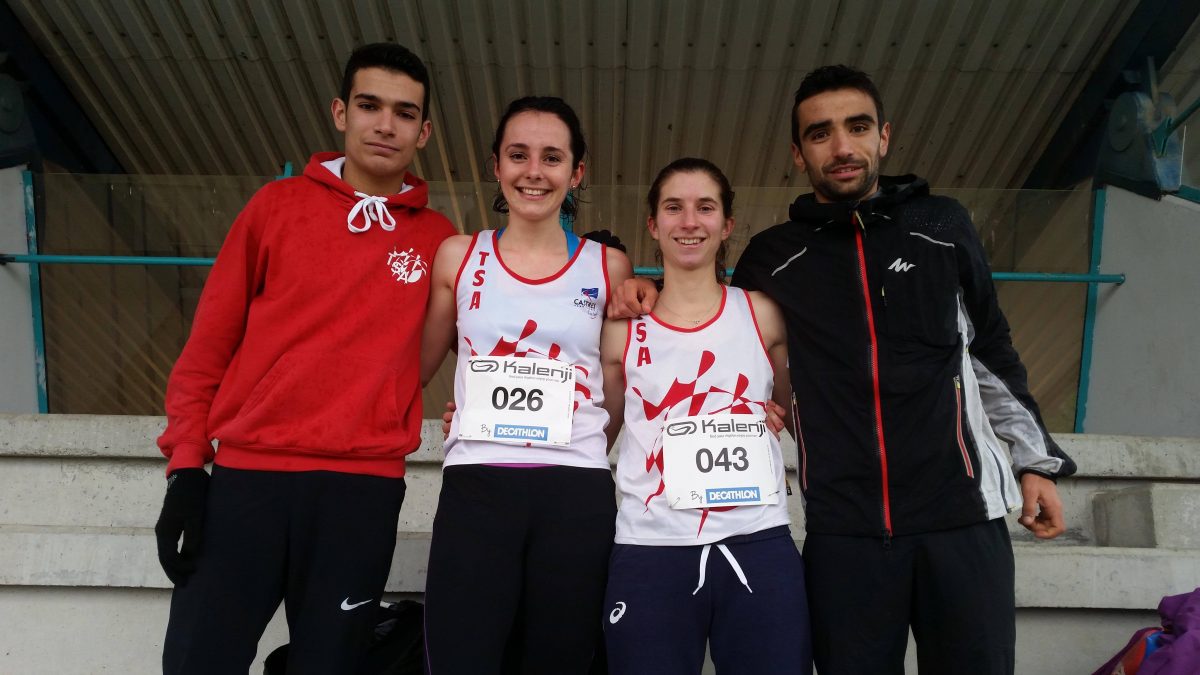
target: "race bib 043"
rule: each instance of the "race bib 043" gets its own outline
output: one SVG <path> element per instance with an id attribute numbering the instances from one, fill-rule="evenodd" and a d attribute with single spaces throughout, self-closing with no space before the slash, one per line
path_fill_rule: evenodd
<path id="1" fill-rule="evenodd" d="M 679 509 L 768 504 L 777 504 L 779 497 L 769 432 L 763 419 L 748 415 L 700 415 L 666 420 L 663 433 L 663 477 L 666 497 L 671 508 Z"/>
<path id="2" fill-rule="evenodd" d="M 567 446 L 571 441 L 575 383 L 575 370 L 572 364 L 550 359 L 478 356 L 469 359 L 465 376 L 465 401 L 460 402 L 459 436 L 465 439 L 488 440 L 506 443 L 546 446 Z"/>

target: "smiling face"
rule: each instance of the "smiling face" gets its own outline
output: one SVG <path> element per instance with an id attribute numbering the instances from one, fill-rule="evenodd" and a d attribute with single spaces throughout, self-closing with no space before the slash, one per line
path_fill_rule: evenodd
<path id="1" fill-rule="evenodd" d="M 572 156 L 570 131 L 566 123 L 552 112 L 525 111 L 512 116 L 506 123 L 499 145 L 499 154 L 494 157 L 495 171 L 510 217 L 532 223 L 538 223 L 553 219 L 556 224 L 561 206 L 569 189 L 578 185 L 584 174 L 584 164 Z"/>
<path id="2" fill-rule="evenodd" d="M 714 268 L 720 246 L 732 233 L 734 219 L 725 215 L 722 204 L 721 186 L 704 171 L 684 171 L 670 175 L 661 185 L 655 212 L 648 220 L 650 235 L 659 243 L 665 268 L 689 269 Z"/>
<path id="3" fill-rule="evenodd" d="M 424 101 L 424 86 L 405 74 L 371 66 L 356 71 L 348 102 L 338 98 L 333 101 L 331 108 L 336 128 L 343 133 L 346 161 L 343 171 L 343 180 L 357 190 L 370 194 L 382 196 L 400 192 L 405 172 L 409 169 L 417 150 L 424 147 L 432 130 L 431 121 L 422 121 L 422 105 Z"/>
<path id="4" fill-rule="evenodd" d="M 878 124 L 875 102 L 866 92 L 848 88 L 822 92 L 802 101 L 796 108 L 800 145 L 792 144 L 793 158 L 796 166 L 807 173 L 818 202 L 858 201 L 872 195 L 877 189 L 881 159 L 887 154 L 890 124 Z"/>

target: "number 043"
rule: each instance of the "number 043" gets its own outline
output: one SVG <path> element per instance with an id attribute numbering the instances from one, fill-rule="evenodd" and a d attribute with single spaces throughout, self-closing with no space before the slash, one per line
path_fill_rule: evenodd
<path id="1" fill-rule="evenodd" d="M 731 470 L 738 471 L 746 471 L 749 466 L 746 449 L 739 446 L 732 448 L 722 448 L 716 453 L 707 448 L 700 448 L 696 453 L 695 461 L 697 469 L 703 473 L 709 473 L 717 467 L 727 472 Z"/>

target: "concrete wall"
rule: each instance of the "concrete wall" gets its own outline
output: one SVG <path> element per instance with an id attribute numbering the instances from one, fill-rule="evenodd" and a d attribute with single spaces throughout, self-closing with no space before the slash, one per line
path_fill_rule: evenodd
<path id="1" fill-rule="evenodd" d="M 164 421 L 153 417 L 37 415 L 0 415 L 0 636 L 0 673 L 156 672 L 169 600 L 169 583 L 157 565 L 152 527 L 162 500 L 164 462 L 152 444 Z M 1080 477 L 1061 482 L 1071 531 L 1057 541 L 1034 543 L 1009 519 L 1016 543 L 1018 624 L 1018 673 L 1035 675 L 1090 672 L 1125 643 L 1135 629 L 1159 623 L 1153 610 L 1163 595 L 1185 592 L 1200 584 L 1200 549 L 1128 546 L 1139 538 L 1138 530 L 1171 518 L 1165 512 L 1125 525 L 1109 510 L 1123 508 L 1125 491 L 1139 491 L 1167 479 L 1175 488 L 1190 488 L 1192 506 L 1200 499 L 1200 440 L 1063 435 L 1057 438 L 1081 466 Z M 440 483 L 441 444 L 436 422 L 426 424 L 423 447 L 410 459 L 407 494 L 388 589 L 392 595 L 417 596 L 423 591 L 431 525 Z M 286 630 L 278 615 L 260 642 L 260 658 L 286 640 Z M 804 538 L 799 496 L 790 501 L 796 539 Z M 1098 546 L 1098 523 L 1105 523 L 1108 546 Z M 794 480 L 794 446 L 788 444 L 785 450 Z M 1177 499 L 1150 503 L 1156 508 L 1172 508 Z M 908 673 L 916 672 L 911 649 Z"/>
<path id="2" fill-rule="evenodd" d="M 1111 186 L 1106 191 L 1101 273 L 1126 273 L 1127 281 L 1121 285 L 1102 285 L 1099 291 L 1084 432 L 1098 433 L 1200 437 L 1200 351 L 1196 347 L 1200 334 L 1200 312 L 1196 311 L 1200 277 L 1200 205 L 1168 195 L 1158 202 Z"/>
<path id="3" fill-rule="evenodd" d="M 28 265 L 15 263 L 0 266 L 0 412 L 16 413 L 37 412 L 37 394 L 31 302 Z M 0 253 L 24 254 L 28 252 L 22 172 L 25 166 L 0 169 Z"/>

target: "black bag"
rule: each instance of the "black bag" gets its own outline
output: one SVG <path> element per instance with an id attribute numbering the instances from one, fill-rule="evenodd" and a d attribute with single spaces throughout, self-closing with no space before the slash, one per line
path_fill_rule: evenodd
<path id="1" fill-rule="evenodd" d="M 421 675 L 424 671 L 424 608 L 421 603 L 410 600 L 402 600 L 396 603 L 382 604 L 377 609 L 378 617 L 367 655 L 358 671 L 357 675 Z M 264 675 L 286 675 L 287 669 L 288 643 L 272 651 L 264 663 Z"/>

